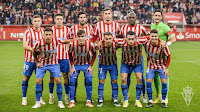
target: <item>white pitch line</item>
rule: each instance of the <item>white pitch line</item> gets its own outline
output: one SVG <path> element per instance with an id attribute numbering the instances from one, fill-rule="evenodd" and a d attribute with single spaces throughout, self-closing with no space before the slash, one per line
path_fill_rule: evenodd
<path id="1" fill-rule="evenodd" d="M 199 42 L 189 41 L 188 40 L 189 43 L 198 44 L 200 45 L 200 43 Z"/>

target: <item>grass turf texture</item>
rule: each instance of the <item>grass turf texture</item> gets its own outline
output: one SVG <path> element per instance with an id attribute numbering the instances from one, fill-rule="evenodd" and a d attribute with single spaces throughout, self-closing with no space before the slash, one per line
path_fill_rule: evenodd
<path id="1" fill-rule="evenodd" d="M 157 105 L 156 103 L 153 108 L 145 108 L 146 104 L 143 104 L 143 108 L 138 108 L 134 106 L 135 100 L 135 89 L 136 81 L 134 73 L 132 73 L 130 90 L 129 91 L 130 97 L 129 102 L 130 104 L 128 108 L 119 107 L 115 107 L 111 101 L 111 89 L 110 78 L 109 73 L 105 82 L 104 96 L 104 100 L 103 107 L 101 108 L 96 107 L 97 103 L 94 104 L 94 108 L 85 107 L 86 98 L 86 94 L 84 84 L 84 77 L 82 71 L 79 76 L 78 81 L 77 98 L 77 102 L 75 108 L 69 109 L 67 108 L 67 104 L 65 109 L 61 109 L 57 107 L 56 84 L 54 88 L 55 103 L 52 105 L 48 105 L 49 94 L 48 81 L 49 77 L 49 73 L 47 72 L 44 78 L 44 90 L 42 95 L 44 100 L 47 104 L 42 106 L 38 109 L 32 109 L 32 107 L 35 103 L 35 75 L 34 73 L 30 79 L 27 96 L 28 100 L 28 106 L 22 106 L 21 103 L 22 99 L 21 84 L 23 77 L 22 73 L 23 69 L 24 61 L 24 51 L 22 46 L 22 42 L 12 41 L 0 41 L 0 52 L 1 50 L 0 59 L 0 80 L 1 84 L 0 89 L 0 111 L 3 112 L 8 111 L 6 112 L 16 111 L 14 112 L 31 111 L 93 111 L 130 111 L 188 111 L 193 112 L 200 110 L 199 103 L 200 105 L 200 92 L 199 83 L 200 79 L 199 74 L 200 76 L 200 42 L 177 42 L 173 45 L 169 47 L 172 55 L 172 58 L 169 69 L 170 77 L 169 100 L 168 109 L 163 109 L 160 105 L 160 101 Z M 93 92 L 92 99 L 94 100 L 98 99 L 98 75 L 97 62 L 95 61 L 94 67 L 93 88 Z M 187 85 L 193 88 L 194 95 L 188 107 L 185 102 L 182 95 L 183 90 Z M 120 102 L 123 97 L 121 89 L 121 77 L 119 73 L 118 79 L 119 95 L 118 99 L 121 105 L 122 103 Z M 120 72 L 120 64 L 121 48 L 118 51 L 118 67 Z M 155 89 L 153 84 L 153 100 L 155 97 Z M 145 68 L 146 71 L 146 56 L 144 52 Z M 64 101 L 64 94 L 63 96 L 63 103 Z"/>

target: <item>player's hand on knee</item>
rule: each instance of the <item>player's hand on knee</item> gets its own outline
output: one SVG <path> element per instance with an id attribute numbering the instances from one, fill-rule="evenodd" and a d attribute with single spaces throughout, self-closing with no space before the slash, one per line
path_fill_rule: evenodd
<path id="1" fill-rule="evenodd" d="M 74 65 L 73 65 L 70 70 L 69 73 L 70 77 L 75 71 L 76 74 L 76 71 Z"/>
<path id="2" fill-rule="evenodd" d="M 89 66 L 87 70 L 87 73 L 88 71 L 90 75 L 93 75 L 93 70 L 91 66 Z"/>
<path id="3" fill-rule="evenodd" d="M 37 66 L 38 68 L 42 68 L 44 66 L 39 62 L 37 62 Z"/>
<path id="4" fill-rule="evenodd" d="M 165 77 L 169 78 L 168 77 L 169 75 L 168 68 L 165 68 L 162 74 L 166 73 L 165 74 Z"/>

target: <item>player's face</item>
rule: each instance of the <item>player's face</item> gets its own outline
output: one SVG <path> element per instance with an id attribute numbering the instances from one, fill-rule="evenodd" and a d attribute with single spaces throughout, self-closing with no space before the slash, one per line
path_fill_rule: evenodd
<path id="1" fill-rule="evenodd" d="M 135 42 L 135 35 L 127 35 L 126 40 L 126 42 L 129 44 L 127 45 L 133 46 Z"/>
<path id="2" fill-rule="evenodd" d="M 33 27 L 38 28 L 40 27 L 42 23 L 41 18 L 33 18 L 32 22 L 33 26 Z"/>
<path id="3" fill-rule="evenodd" d="M 54 20 L 56 25 L 63 25 L 63 16 L 56 16 L 55 20 Z"/>
<path id="4" fill-rule="evenodd" d="M 107 47 L 110 47 L 112 44 L 113 40 L 113 36 L 111 35 L 105 35 L 104 38 L 105 43 Z"/>
<path id="5" fill-rule="evenodd" d="M 86 36 L 85 34 L 81 34 L 83 35 L 78 35 L 77 37 L 79 45 L 84 45 L 85 44 Z"/>
<path id="6" fill-rule="evenodd" d="M 134 25 L 136 21 L 136 16 L 134 14 L 130 14 L 128 18 L 128 21 L 130 25 Z"/>
<path id="7" fill-rule="evenodd" d="M 81 14 L 81 16 L 80 14 L 78 19 L 79 23 L 83 25 L 86 24 L 87 20 L 86 15 L 85 14 Z"/>
<path id="8" fill-rule="evenodd" d="M 153 45 L 156 45 L 158 42 L 159 37 L 157 33 L 151 33 L 150 35 L 150 39 Z"/>
<path id="9" fill-rule="evenodd" d="M 160 12 L 155 12 L 153 16 L 154 21 L 157 23 L 161 22 L 162 18 L 162 16 Z"/>
<path id="10" fill-rule="evenodd" d="M 45 31 L 44 34 L 45 42 L 48 43 L 46 44 L 51 43 L 53 36 L 53 32 L 51 31 Z"/>
<path id="11" fill-rule="evenodd" d="M 111 11 L 109 10 L 105 11 L 104 12 L 103 17 L 104 21 L 111 21 L 112 20 L 112 16 L 113 16 Z"/>

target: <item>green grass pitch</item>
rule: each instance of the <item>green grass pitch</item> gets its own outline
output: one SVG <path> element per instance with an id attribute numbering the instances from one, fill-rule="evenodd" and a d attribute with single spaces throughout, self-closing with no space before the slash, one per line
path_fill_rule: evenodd
<path id="1" fill-rule="evenodd" d="M 85 107 L 86 98 L 86 94 L 84 84 L 84 78 L 83 73 L 80 74 L 78 80 L 77 98 L 77 102 L 75 108 L 71 109 L 66 108 L 64 109 L 58 109 L 57 104 L 56 85 L 54 89 L 55 104 L 51 105 L 48 104 L 49 93 L 48 85 L 49 73 L 47 72 L 44 78 L 44 84 L 43 99 L 47 104 L 37 109 L 32 109 L 32 107 L 35 103 L 35 75 L 34 73 L 30 79 L 27 96 L 28 100 L 28 106 L 21 106 L 22 95 L 21 88 L 21 84 L 23 76 L 22 74 L 24 62 L 24 52 L 22 42 L 12 41 L 0 41 L 0 112 L 12 112 L 41 111 L 45 112 L 71 111 L 88 111 L 86 112 L 93 111 L 93 112 L 100 111 L 113 112 L 124 111 L 122 112 L 129 111 L 159 111 L 173 111 L 180 112 L 184 111 L 189 112 L 196 112 L 200 110 L 200 47 L 200 42 L 177 42 L 170 47 L 172 58 L 169 69 L 170 75 L 169 101 L 168 108 L 164 109 L 159 105 L 161 103 L 155 104 L 153 108 L 145 108 L 145 104 L 143 104 L 143 108 L 138 108 L 134 106 L 135 98 L 135 88 L 136 80 L 133 72 L 131 79 L 131 84 L 129 92 L 130 96 L 129 102 L 130 104 L 128 108 L 119 107 L 115 107 L 111 101 L 111 91 L 110 76 L 108 76 L 105 82 L 104 97 L 105 98 L 103 108 L 98 108 L 96 107 L 97 103 L 94 104 L 95 108 L 91 108 Z M 93 88 L 93 92 L 92 99 L 94 100 L 98 99 L 98 81 L 97 62 L 95 62 L 94 67 Z M 194 95 L 191 101 L 188 107 L 182 95 L 183 89 L 187 86 L 193 88 Z M 118 99 L 121 105 L 122 94 L 121 87 L 121 77 L 119 73 L 118 77 L 119 95 Z M 120 68 L 121 52 L 119 48 L 118 53 L 118 68 Z M 153 84 L 153 98 L 155 98 L 155 89 Z M 144 52 L 145 66 L 146 70 L 146 56 Z"/>

